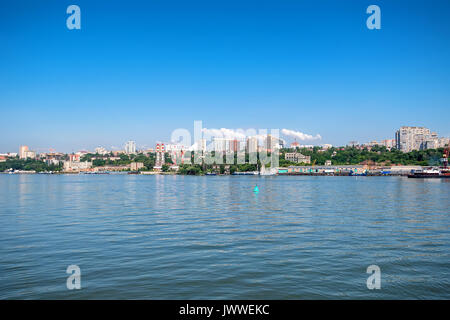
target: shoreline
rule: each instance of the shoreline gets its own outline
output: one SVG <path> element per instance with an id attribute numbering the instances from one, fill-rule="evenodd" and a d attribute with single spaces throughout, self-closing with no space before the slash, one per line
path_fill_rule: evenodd
<path id="1" fill-rule="evenodd" d="M 355 175 L 347 174 L 338 174 L 340 173 L 332 174 L 310 173 L 284 173 L 272 175 L 246 174 L 216 174 L 212 175 L 204 174 L 195 175 L 172 173 L 163 173 L 159 172 L 151 173 L 144 173 L 128 174 L 127 172 L 121 173 L 94 173 L 72 172 L 43 173 L 35 172 L 34 173 L 28 172 L 8 173 L 10 172 L 0 172 L 0 174 L 9 175 L 73 175 L 79 175 L 88 176 L 92 175 L 111 176 L 125 175 L 152 176 L 158 175 L 171 176 L 179 176 L 216 177 L 235 176 L 258 177 L 267 177 L 290 176 L 303 176 L 326 177 L 407 177 L 409 174 L 353 174 Z"/>

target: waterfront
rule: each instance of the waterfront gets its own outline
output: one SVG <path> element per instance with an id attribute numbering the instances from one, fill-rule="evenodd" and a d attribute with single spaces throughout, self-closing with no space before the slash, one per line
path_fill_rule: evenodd
<path id="1" fill-rule="evenodd" d="M 303 299 L 365 298 L 369 299 L 450 298 L 450 221 L 449 206 L 450 182 L 445 179 L 408 179 L 404 177 L 326 177 L 292 176 L 287 177 L 229 176 L 197 177 L 193 176 L 85 175 L 0 175 L 0 298 L 75 299 Z M 66 267 L 72 264 L 80 265 L 82 289 L 70 291 L 66 289 Z M 381 290 L 368 290 L 366 286 L 366 268 L 374 263 L 381 268 L 382 282 Z M 257 183 L 260 192 L 254 195 L 253 188 Z"/>

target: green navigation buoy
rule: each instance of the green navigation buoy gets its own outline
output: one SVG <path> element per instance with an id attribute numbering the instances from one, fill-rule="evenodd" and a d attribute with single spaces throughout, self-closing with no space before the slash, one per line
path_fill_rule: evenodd
<path id="1" fill-rule="evenodd" d="M 259 190 L 258 186 L 255 186 L 253 191 L 254 193 L 258 193 L 259 191 Z"/>

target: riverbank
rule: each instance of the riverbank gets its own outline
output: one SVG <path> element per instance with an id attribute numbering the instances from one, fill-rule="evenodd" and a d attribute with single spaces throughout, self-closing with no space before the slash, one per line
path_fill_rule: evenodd
<path id="1" fill-rule="evenodd" d="M 279 167 L 271 174 L 264 174 L 263 176 L 269 175 L 270 176 L 406 176 L 410 174 L 414 171 L 419 171 L 425 168 L 421 166 L 403 166 L 381 167 L 375 168 L 363 165 L 340 165 L 335 166 L 299 166 Z M 258 171 L 249 171 L 243 172 L 237 171 L 231 172 L 228 170 L 223 173 L 217 170 L 213 172 L 193 171 L 170 171 L 166 172 L 158 171 L 93 171 L 89 170 L 83 171 L 64 171 L 42 172 L 19 170 L 2 172 L 4 174 L 61 174 L 76 175 L 80 174 L 85 175 L 125 175 L 129 174 L 138 175 L 182 175 L 213 176 L 242 175 L 248 176 L 261 175 Z"/>

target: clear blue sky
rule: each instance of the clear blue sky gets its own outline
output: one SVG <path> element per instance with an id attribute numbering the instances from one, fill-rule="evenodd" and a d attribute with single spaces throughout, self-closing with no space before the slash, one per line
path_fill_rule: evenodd
<path id="1" fill-rule="evenodd" d="M 401 125 L 426 126 L 444 136 L 449 135 L 450 67 L 450 1 L 379 1 L 322 0 L 318 1 L 251 0 L 181 0 L 114 1 L 54 0 L 42 1 L 2 0 L 0 6 L 0 152 L 17 151 L 20 144 L 29 145 L 33 150 L 44 151 L 51 147 L 67 152 L 104 146 L 122 146 L 130 138 L 140 145 L 152 146 L 158 140 L 168 141 L 173 128 L 193 129 L 193 120 L 202 120 L 207 128 L 285 128 L 323 137 L 318 143 L 346 144 L 349 140 L 365 141 L 393 138 L 394 132 Z M 366 9 L 372 3 L 381 7 L 382 30 L 366 29 Z M 81 7 L 81 30 L 68 30 L 66 26 L 66 9 L 72 3 Z"/>

